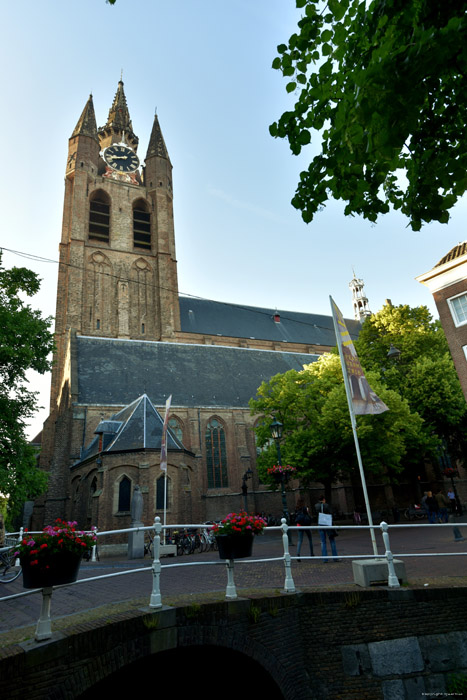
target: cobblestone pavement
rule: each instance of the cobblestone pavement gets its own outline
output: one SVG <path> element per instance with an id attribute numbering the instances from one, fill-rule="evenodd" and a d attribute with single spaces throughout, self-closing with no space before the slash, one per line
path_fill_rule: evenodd
<path id="1" fill-rule="evenodd" d="M 415 528 L 403 527 L 390 530 L 391 549 L 395 557 L 402 558 L 405 563 L 409 585 L 465 585 L 467 581 L 467 556 L 449 556 L 449 554 L 467 554 L 467 541 L 456 541 L 452 526 L 425 526 Z M 80 571 L 80 580 L 125 570 L 126 575 L 99 581 L 93 581 L 55 590 L 52 599 L 52 619 L 94 609 L 112 603 L 140 600 L 142 605 L 149 604 L 152 586 L 151 563 L 149 559 L 131 561 L 121 558 L 102 558 L 100 562 L 83 562 Z M 289 548 L 292 559 L 292 574 L 296 589 L 304 590 L 331 590 L 335 587 L 354 586 L 351 559 L 358 555 L 373 555 L 369 530 L 355 527 L 350 530 L 341 530 L 336 541 L 340 561 L 325 563 L 317 557 L 321 554 L 318 531 L 313 531 L 314 559 L 309 558 L 308 539 L 304 538 L 300 563 L 296 558 L 297 534 L 293 534 L 294 545 Z M 221 599 L 225 594 L 227 580 L 225 564 L 219 560 L 217 551 L 173 558 L 162 558 L 161 589 L 163 603 L 178 596 L 194 596 L 217 591 Z M 255 539 L 252 559 L 235 561 L 235 582 L 240 596 L 242 590 L 270 592 L 283 590 L 286 570 L 283 561 L 265 561 L 283 555 L 280 532 L 269 532 Z M 35 625 L 40 613 L 41 597 L 40 593 L 0 602 L 0 634 L 16 628 Z M 0 586 L 0 597 L 22 592 L 22 577 L 14 582 Z M 381 535 L 378 530 L 376 534 L 379 554 L 385 553 Z M 458 524 L 461 533 L 467 537 L 467 525 Z M 415 553 L 425 556 L 409 557 L 406 553 Z M 438 552 L 446 556 L 426 556 Z"/>

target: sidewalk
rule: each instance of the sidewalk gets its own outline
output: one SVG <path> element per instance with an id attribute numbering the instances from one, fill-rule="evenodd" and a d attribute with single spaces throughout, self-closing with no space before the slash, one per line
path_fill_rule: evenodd
<path id="1" fill-rule="evenodd" d="M 133 560 L 112 557 L 102 558 L 100 562 L 82 562 L 79 579 L 123 571 L 130 572 L 140 568 L 144 571 L 100 581 L 95 581 L 56 590 L 52 598 L 52 620 L 74 614 L 98 614 L 100 606 L 141 607 L 148 605 L 152 587 L 151 559 Z M 404 553 L 412 552 L 427 555 L 439 552 L 445 555 L 462 553 L 467 554 L 467 541 L 455 542 L 452 527 L 424 527 L 415 528 L 403 527 L 390 531 L 391 548 L 395 557 L 404 559 L 409 586 L 467 586 L 467 556 L 438 556 L 404 557 Z M 297 533 L 293 533 L 293 545 L 289 549 L 292 559 L 292 574 L 296 589 L 311 590 L 355 589 L 351 560 L 355 555 L 373 555 L 369 530 L 356 527 L 351 530 L 340 531 L 336 541 L 340 561 L 325 563 L 317 557 L 321 554 L 318 531 L 312 531 L 315 558 L 309 558 L 308 539 L 304 538 L 300 563 L 296 561 Z M 172 605 L 213 594 L 216 599 L 224 599 L 227 580 L 225 564 L 219 560 L 217 552 L 162 558 L 161 589 L 163 604 Z M 239 595 L 263 591 L 278 595 L 284 586 L 285 572 L 283 561 L 261 562 L 255 561 L 283 556 L 283 551 L 280 532 L 275 531 L 256 538 L 252 558 L 235 562 L 235 581 Z M 41 595 L 35 594 L 2 603 L 0 607 L 0 647 L 6 643 L 5 633 L 14 629 L 35 626 L 40 613 Z M 0 597 L 23 591 L 21 576 L 14 583 L 1 585 Z M 376 534 L 379 554 L 384 555 L 383 541 L 378 527 Z M 458 525 L 461 533 L 467 537 L 467 526 Z M 192 565 L 208 562 L 206 566 Z M 192 564 L 181 568 L 178 564 Z"/>

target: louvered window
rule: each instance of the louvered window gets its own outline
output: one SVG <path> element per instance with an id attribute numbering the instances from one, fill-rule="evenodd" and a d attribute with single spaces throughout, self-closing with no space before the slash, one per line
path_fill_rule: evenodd
<path id="1" fill-rule="evenodd" d="M 134 247 L 149 250 L 151 249 L 151 236 L 150 213 L 141 208 L 137 208 L 135 207 L 133 211 L 133 225 Z"/>
<path id="2" fill-rule="evenodd" d="M 110 225 L 110 205 L 101 198 L 97 197 L 90 202 L 89 223 L 89 239 L 109 243 Z"/>

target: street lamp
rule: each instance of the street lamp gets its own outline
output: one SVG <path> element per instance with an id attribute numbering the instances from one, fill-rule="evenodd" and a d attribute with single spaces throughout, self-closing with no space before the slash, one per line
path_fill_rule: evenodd
<path id="1" fill-rule="evenodd" d="M 399 360 L 399 359 L 401 355 L 401 351 L 397 348 L 391 343 L 390 346 L 389 350 L 387 354 L 387 358 L 390 359 L 395 360 Z"/>
<path id="2" fill-rule="evenodd" d="M 273 422 L 269 425 L 272 438 L 274 439 L 276 445 L 278 460 L 278 465 L 282 466 L 280 446 L 280 441 L 282 437 L 283 424 L 275 418 Z M 281 486 L 283 510 L 287 523 L 290 524 L 290 518 L 288 509 L 285 489 L 285 485 L 287 480 L 287 476 L 284 472 L 280 472 L 280 482 Z"/>

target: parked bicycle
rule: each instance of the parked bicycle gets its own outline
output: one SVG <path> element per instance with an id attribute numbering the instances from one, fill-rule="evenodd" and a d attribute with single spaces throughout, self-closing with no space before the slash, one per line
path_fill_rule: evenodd
<path id="1" fill-rule="evenodd" d="M 416 504 L 412 504 L 404 511 L 404 517 L 408 520 L 422 519 L 426 517 L 426 513 L 424 509 L 420 505 Z"/>
<path id="2" fill-rule="evenodd" d="M 21 566 L 16 565 L 16 559 L 15 555 L 16 547 L 16 541 L 14 545 L 10 545 L 0 548 L 0 583 L 9 583 L 17 579 L 22 572 Z"/>

